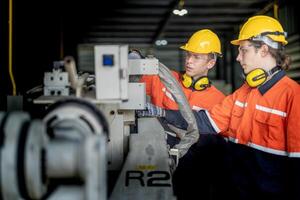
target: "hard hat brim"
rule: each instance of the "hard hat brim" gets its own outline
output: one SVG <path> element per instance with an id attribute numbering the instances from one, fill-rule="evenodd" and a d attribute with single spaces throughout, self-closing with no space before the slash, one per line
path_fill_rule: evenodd
<path id="1" fill-rule="evenodd" d="M 186 46 L 183 46 L 179 47 L 180 49 L 190 52 L 194 53 L 198 53 L 200 52 L 193 51 L 185 47 Z M 201 54 L 205 54 L 214 53 L 219 57 L 223 57 L 222 53 L 220 52 L 204 52 Z"/>
<path id="2" fill-rule="evenodd" d="M 186 47 L 185 46 L 185 45 L 181 46 L 180 45 L 180 49 L 188 51 Z"/>
<path id="3" fill-rule="evenodd" d="M 233 45 L 239 45 L 241 41 L 242 40 L 237 39 L 236 40 L 232 40 L 231 43 Z"/>

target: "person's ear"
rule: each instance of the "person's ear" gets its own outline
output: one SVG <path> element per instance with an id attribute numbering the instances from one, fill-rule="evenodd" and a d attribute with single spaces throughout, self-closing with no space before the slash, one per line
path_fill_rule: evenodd
<path id="1" fill-rule="evenodd" d="M 261 49 L 261 53 L 262 57 L 266 57 L 264 56 L 268 55 L 269 51 L 269 49 L 268 45 L 263 44 L 260 49 Z"/>
<path id="2" fill-rule="evenodd" d="M 216 59 L 210 59 L 207 64 L 207 68 L 209 69 L 213 68 L 216 63 Z"/>

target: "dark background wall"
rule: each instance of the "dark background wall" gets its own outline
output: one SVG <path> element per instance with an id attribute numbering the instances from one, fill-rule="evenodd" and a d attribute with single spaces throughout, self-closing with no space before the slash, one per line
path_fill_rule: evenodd
<path id="1" fill-rule="evenodd" d="M 77 59 L 77 45 L 85 42 L 84 37 L 94 23 L 102 19 L 106 20 L 113 16 L 117 16 L 124 5 L 125 0 L 115 1 L 99 1 L 89 0 L 72 2 L 64 0 L 33 0 L 29 1 L 21 0 L 13 0 L 13 32 L 9 33 L 8 26 L 8 10 L 9 0 L 1 0 L 0 5 L 0 110 L 5 109 L 7 95 L 12 95 L 12 88 L 8 70 L 8 36 L 12 33 L 13 39 L 13 70 L 17 88 L 17 94 L 24 95 L 26 91 L 35 86 L 43 83 L 43 76 L 44 72 L 51 69 L 53 61 L 61 60 L 64 56 L 71 55 Z M 218 66 L 213 74 L 213 78 L 222 80 L 232 85 L 232 91 L 239 87 L 243 81 L 240 76 L 241 72 L 239 65 L 235 60 L 237 50 L 228 43 L 238 32 L 239 24 L 235 24 L 234 32 L 226 33 L 222 38 L 224 57 L 219 61 Z M 296 13 L 298 12 L 295 1 L 280 1 L 279 17 L 285 29 L 292 35 L 299 36 L 299 18 Z M 293 57 L 296 62 L 291 71 L 291 76 L 296 80 L 300 79 L 299 38 L 293 42 L 293 47 L 296 47 L 297 51 L 293 51 Z M 177 63 L 183 63 L 183 57 L 177 46 L 172 52 L 167 55 L 176 55 Z M 266 14 L 272 16 L 273 11 L 271 8 Z"/>

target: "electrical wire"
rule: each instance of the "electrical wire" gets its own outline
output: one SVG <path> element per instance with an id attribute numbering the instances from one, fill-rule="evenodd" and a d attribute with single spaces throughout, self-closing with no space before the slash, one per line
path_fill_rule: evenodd
<path id="1" fill-rule="evenodd" d="M 13 92 L 12 90 L 13 97 L 14 96 L 16 96 L 16 85 L 13 73 L 12 65 L 13 63 L 13 59 L 12 61 L 13 55 L 12 56 L 13 52 L 13 31 L 13 0 L 9 0 L 9 73 L 12 85 Z"/>
<path id="2" fill-rule="evenodd" d="M 275 1 L 273 6 L 274 18 L 278 20 L 278 10 L 279 8 L 278 3 L 279 2 Z"/>

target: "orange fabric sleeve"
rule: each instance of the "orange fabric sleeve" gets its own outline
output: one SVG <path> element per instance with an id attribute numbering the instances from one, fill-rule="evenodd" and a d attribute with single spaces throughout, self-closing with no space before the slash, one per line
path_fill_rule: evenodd
<path id="1" fill-rule="evenodd" d="M 234 95 L 232 94 L 233 95 L 228 95 L 222 102 L 216 105 L 211 109 L 210 108 L 209 113 L 213 121 L 218 128 L 222 135 L 225 135 L 228 129 L 230 123 L 232 108 L 234 104 Z"/>
<path id="2" fill-rule="evenodd" d="M 287 116 L 287 144 L 288 152 L 291 153 L 299 153 L 300 155 L 300 136 L 299 132 L 300 128 L 300 121 L 299 123 L 300 115 L 300 95 L 298 92 L 298 94 L 294 96 L 289 106 L 289 110 Z"/>
<path id="3" fill-rule="evenodd" d="M 152 88 L 151 90 L 152 86 L 153 78 L 154 75 L 143 75 L 140 80 L 140 82 L 145 83 L 146 87 L 146 94 L 150 96 L 152 95 Z"/>

